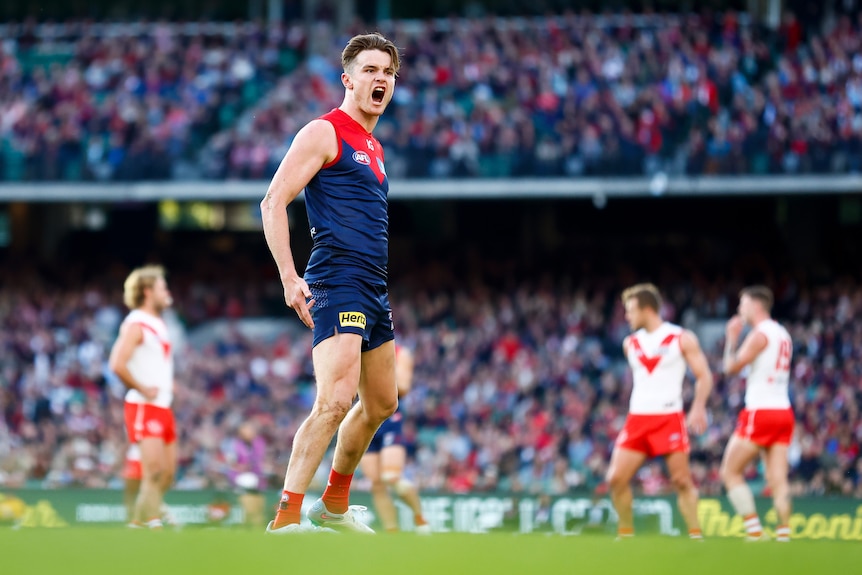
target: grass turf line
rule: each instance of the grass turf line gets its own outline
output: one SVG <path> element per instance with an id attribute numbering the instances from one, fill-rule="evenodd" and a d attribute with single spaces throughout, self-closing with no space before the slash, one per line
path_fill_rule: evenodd
<path id="1" fill-rule="evenodd" d="M 249 573 L 348 573 L 352 575 L 497 573 L 592 573 L 652 575 L 732 575 L 780 573 L 813 575 L 854 572 L 862 562 L 862 546 L 852 542 L 812 541 L 746 543 L 740 540 L 712 539 L 697 544 L 684 538 L 644 536 L 620 543 L 603 536 L 566 537 L 538 535 L 494 534 L 437 534 L 427 537 L 404 534 L 376 536 L 317 534 L 274 537 L 251 531 L 187 529 L 179 532 L 87 527 L 83 528 L 0 530 L 0 572 L 12 574 L 80 574 L 167 575 L 171 574 L 242 575 Z"/>

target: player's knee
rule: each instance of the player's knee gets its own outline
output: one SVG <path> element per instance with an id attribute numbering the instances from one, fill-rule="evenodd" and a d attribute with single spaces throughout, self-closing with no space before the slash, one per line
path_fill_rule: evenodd
<path id="1" fill-rule="evenodd" d="M 685 492 L 690 490 L 694 488 L 693 480 L 689 474 L 676 474 L 671 476 L 671 483 L 677 492 Z"/>
<path id="2" fill-rule="evenodd" d="M 775 474 L 767 475 L 767 483 L 775 497 L 778 498 L 785 497 L 789 492 L 789 485 L 786 476 Z"/>
<path id="3" fill-rule="evenodd" d="M 382 401 L 364 406 L 364 410 L 369 420 L 378 425 L 385 421 L 395 413 L 398 407 L 398 400 L 396 396 L 393 401 Z"/>
<path id="4" fill-rule="evenodd" d="M 725 485 L 725 486 L 737 484 L 742 478 L 742 474 L 733 469 L 724 462 L 720 466 L 719 474 L 720 478 Z"/>
<path id="5" fill-rule="evenodd" d="M 612 467 L 606 474 L 606 481 L 610 490 L 615 491 L 626 488 L 629 482 L 629 478 L 623 476 L 619 471 Z"/>
<path id="6" fill-rule="evenodd" d="M 401 473 L 397 471 L 384 471 L 381 475 L 381 479 L 383 483 L 389 487 L 395 487 L 401 478 Z"/>
<path id="7" fill-rule="evenodd" d="M 165 474 L 165 470 L 158 464 L 153 465 L 148 467 L 143 473 L 142 482 L 149 482 L 161 484 L 163 480 Z"/>

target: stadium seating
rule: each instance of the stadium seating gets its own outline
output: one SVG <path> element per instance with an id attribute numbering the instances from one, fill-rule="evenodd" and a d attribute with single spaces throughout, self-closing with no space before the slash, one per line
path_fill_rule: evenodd
<path id="1" fill-rule="evenodd" d="M 403 48 L 404 66 L 393 103 L 377 131 L 387 150 L 388 173 L 394 177 L 467 177 L 633 175 L 659 171 L 694 174 L 858 173 L 862 167 L 862 13 L 839 17 L 828 33 L 801 36 L 797 23 L 774 32 L 750 23 L 742 13 L 657 15 L 647 17 L 566 16 L 502 20 L 490 18 L 394 23 L 382 29 Z M 305 39 L 298 27 L 269 31 L 253 25 L 209 26 L 149 24 L 100 27 L 79 23 L 34 36 L 14 27 L 0 62 L 0 136 L 6 179 L 269 178 L 298 127 L 341 102 L 339 51 L 345 38 L 320 26 L 318 43 L 328 55 L 305 55 Z"/>
<path id="2" fill-rule="evenodd" d="M 252 24 L 170 24 L 165 22 L 109 24 L 73 22 L 56 25 L 4 25 L 4 42 L 0 50 L 0 153 L 4 158 L 0 180 L 133 180 L 196 177 L 198 152 L 211 135 L 234 124 L 237 116 L 258 101 L 280 75 L 290 71 L 305 38 L 298 27 L 271 29 Z"/>
<path id="3" fill-rule="evenodd" d="M 417 365 L 414 391 L 403 400 L 411 461 L 410 473 L 421 480 L 423 490 L 462 492 L 492 490 L 556 494 L 594 488 L 602 482 L 613 440 L 621 427 L 631 382 L 619 345 L 628 331 L 615 291 L 619 278 L 596 278 L 575 287 L 570 278 L 519 282 L 503 289 L 477 278 L 462 284 L 446 281 L 431 288 L 417 277 L 406 277 L 392 289 L 400 340 L 415 350 Z M 119 389 L 105 372 L 106 355 L 122 313 L 117 277 L 102 277 L 70 292 L 31 274 L 19 274 L 14 283 L 0 280 L 0 485 L 117 486 L 120 480 L 125 445 Z M 236 330 L 203 345 L 189 344 L 178 358 L 176 410 L 180 433 L 179 488 L 226 487 L 228 438 L 247 417 L 260 421 L 268 443 L 267 473 L 271 486 L 279 485 L 294 433 L 313 401 L 309 335 L 302 330 L 269 343 L 244 337 Z M 778 288 L 777 316 L 787 325 L 795 340 L 792 396 L 799 424 L 791 452 L 793 490 L 798 494 L 844 494 L 862 496 L 860 388 L 862 373 L 862 285 L 843 281 L 821 288 L 788 281 Z M 170 278 L 177 301 L 171 324 L 191 329 L 212 319 L 267 315 L 282 297 L 277 285 L 251 272 L 242 274 L 243 283 L 205 281 L 199 272 L 179 270 Z M 705 495 L 721 493 L 717 467 L 740 405 L 744 380 L 717 377 L 708 432 L 692 441 L 694 477 Z M 666 317 L 694 328 L 727 316 L 735 304 L 735 283 L 717 289 L 705 283 L 691 282 L 667 286 Z M 652 464 L 638 476 L 639 493 L 665 493 L 670 488 Z M 702 339 L 714 372 L 718 370 L 722 340 Z M 757 469 L 750 470 L 756 485 L 764 485 Z"/>

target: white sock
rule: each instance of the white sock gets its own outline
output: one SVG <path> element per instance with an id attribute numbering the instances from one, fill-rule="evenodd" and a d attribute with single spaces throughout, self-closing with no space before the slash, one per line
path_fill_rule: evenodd
<path id="1" fill-rule="evenodd" d="M 744 483 L 728 490 L 727 495 L 735 510 L 739 515 L 745 518 L 756 514 L 756 508 L 753 494 L 747 484 Z"/>
<path id="2" fill-rule="evenodd" d="M 762 527 L 759 518 L 756 514 L 753 514 L 744 518 L 744 526 L 748 535 L 760 536 L 762 532 Z"/>

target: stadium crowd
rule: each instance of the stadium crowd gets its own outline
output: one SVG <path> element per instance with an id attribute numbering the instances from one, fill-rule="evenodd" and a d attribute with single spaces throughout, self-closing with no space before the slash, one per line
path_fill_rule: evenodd
<path id="1" fill-rule="evenodd" d="M 569 277 L 519 281 L 502 288 L 476 277 L 465 281 L 430 263 L 423 274 L 403 279 L 392 291 L 400 341 L 416 351 L 415 390 L 403 400 L 405 434 L 411 456 L 409 471 L 425 491 L 469 492 L 499 490 L 524 493 L 563 494 L 601 487 L 613 443 L 625 415 L 632 380 L 621 353 L 621 341 L 628 331 L 618 297 L 620 277 L 576 285 Z M 0 281 L 0 486 L 120 486 L 125 446 L 120 387 L 106 371 L 106 356 L 124 311 L 120 303 L 121 274 L 69 291 L 33 276 Z M 229 487 L 236 429 L 245 421 L 256 421 L 266 443 L 264 473 L 271 487 L 279 486 L 293 435 L 314 400 L 309 333 L 289 330 L 271 342 L 245 337 L 237 328 L 204 344 L 191 337 L 178 339 L 176 413 L 180 435 L 178 488 Z M 795 338 L 791 397 L 799 420 L 791 452 L 793 493 L 862 495 L 862 416 L 862 285 L 852 280 L 817 288 L 787 281 L 778 286 L 776 312 Z M 176 302 L 168 322 L 178 334 L 187 334 L 210 319 L 252 317 L 280 304 L 279 286 L 244 272 L 244 289 L 178 273 L 170 277 Z M 744 379 L 718 377 L 709 405 L 710 425 L 706 434 L 693 439 L 692 455 L 695 478 L 703 494 L 721 494 L 718 465 L 743 397 Z M 708 333 L 709 322 L 717 324 L 735 309 L 736 284 L 719 289 L 703 281 L 668 284 L 665 317 Z M 670 491 L 657 463 L 652 463 L 637 476 L 637 490 L 648 495 Z M 702 341 L 714 371 L 719 371 L 722 338 L 705 335 Z M 325 460 L 314 486 L 322 488 L 329 464 Z M 762 471 L 752 468 L 751 480 L 762 480 Z"/>
<path id="2" fill-rule="evenodd" d="M 860 172 L 862 162 L 862 12 L 843 13 L 826 31 L 789 13 L 776 31 L 752 24 L 743 12 L 658 15 L 566 15 L 527 19 L 478 18 L 381 23 L 380 29 L 403 48 L 404 64 L 392 105 L 375 132 L 387 148 L 387 170 L 393 177 L 554 176 L 650 174 L 656 172 L 699 174 Z M 0 55 L 0 133 L 7 174 L 26 179 L 269 178 L 294 134 L 304 123 L 338 105 L 342 96 L 339 53 L 350 32 L 366 30 L 362 23 L 340 35 L 320 23 L 314 30 L 315 50 L 309 50 L 301 27 L 267 30 L 251 24 L 208 31 L 203 27 L 157 24 L 119 26 L 114 34 L 96 34 L 89 24 L 69 24 L 56 33 L 36 36 L 25 25 L 14 29 Z M 61 42 L 73 54 L 65 64 L 33 65 L 32 60 Z M 22 169 L 10 169 L 13 158 L 24 158 Z"/>
<path id="3" fill-rule="evenodd" d="M 305 40 L 299 26 L 272 29 L 253 24 L 176 24 L 160 22 L 145 24 L 99 24 L 79 22 L 52 25 L 29 23 L 5 24 L 0 53 L 0 180 L 163 180 L 195 173 L 198 151 L 216 131 L 229 127 L 243 110 L 255 103 L 293 63 Z"/>

